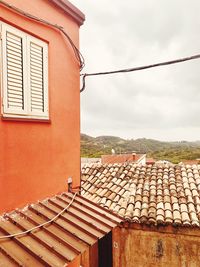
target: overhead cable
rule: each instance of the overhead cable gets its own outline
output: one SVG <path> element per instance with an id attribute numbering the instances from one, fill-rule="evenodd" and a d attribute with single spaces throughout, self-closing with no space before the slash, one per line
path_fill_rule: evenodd
<path id="1" fill-rule="evenodd" d="M 73 196 L 73 197 L 69 204 L 63 209 L 55 216 L 51 219 L 50 220 L 36 226 L 25 231 L 11 234 L 3 236 L 0 236 L 0 240 L 3 239 L 16 237 L 31 233 L 31 232 L 47 225 L 53 222 L 54 221 L 64 213 L 72 204 L 73 203 L 76 196 L 78 192 L 76 192 Z"/>
<path id="2" fill-rule="evenodd" d="M 5 6 L 10 9 L 14 10 L 15 12 L 19 13 L 24 16 L 30 19 L 37 21 L 41 23 L 52 27 L 58 30 L 64 34 L 64 35 L 68 40 L 72 48 L 76 58 L 79 63 L 80 69 L 80 71 L 84 68 L 85 64 L 83 55 L 81 53 L 74 43 L 71 38 L 67 33 L 62 26 L 55 24 L 52 23 L 48 21 L 41 18 L 35 16 L 27 12 L 12 5 L 2 0 L 0 0 L 0 4 L 4 5 Z"/>
<path id="3" fill-rule="evenodd" d="M 115 70 L 103 72 L 89 73 L 81 74 L 82 78 L 82 87 L 80 91 L 81 92 L 83 92 L 85 88 L 86 77 L 92 76 L 107 75 L 122 73 L 132 72 L 137 71 L 143 70 L 151 68 L 163 66 L 175 64 L 200 58 L 200 54 L 199 54 L 192 56 L 168 61 L 152 64 L 143 66 L 130 68 L 126 69 Z"/>

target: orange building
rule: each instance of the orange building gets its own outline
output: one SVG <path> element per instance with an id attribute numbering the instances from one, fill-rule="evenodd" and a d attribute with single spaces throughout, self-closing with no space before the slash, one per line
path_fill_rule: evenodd
<path id="1" fill-rule="evenodd" d="M 1 70 L 1 76 L 0 107 L 1 111 L 0 128 L 0 266 L 26 266 L 37 267 L 41 266 L 62 267 L 66 266 L 75 267 L 97 267 L 112 266 L 112 229 L 121 222 L 121 218 L 99 207 L 76 193 L 67 192 L 80 187 L 80 88 L 79 81 L 82 62 L 78 49 L 79 45 L 79 27 L 84 23 L 84 15 L 67 0 L 36 0 L 32 1 L 16 0 L 0 0 L 0 20 L 1 54 L 0 58 Z"/>
<path id="2" fill-rule="evenodd" d="M 142 164 L 146 164 L 146 154 L 138 154 L 134 153 L 130 154 L 128 153 L 126 154 L 121 154 L 103 155 L 101 156 L 101 160 L 102 164 L 106 164 L 123 163 L 133 163 Z"/>
<path id="3" fill-rule="evenodd" d="M 67 177 L 72 177 L 74 187 L 80 184 L 80 116 L 79 65 L 70 42 L 58 28 L 30 18 L 29 14 L 53 24 L 61 26 L 70 37 L 75 45 L 79 47 L 79 28 L 84 20 L 84 15 L 76 8 L 66 0 L 38 0 L 30 1 L 18 0 L 6 0 L 6 2 L 0 1 L 1 56 L 1 92 L 0 147 L 0 213 L 4 212 L 48 196 L 67 190 Z M 25 11 L 28 15 L 22 15 L 18 9 Z"/>

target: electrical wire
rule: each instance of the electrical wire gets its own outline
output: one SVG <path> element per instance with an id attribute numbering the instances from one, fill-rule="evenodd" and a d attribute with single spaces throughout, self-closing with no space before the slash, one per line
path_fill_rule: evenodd
<path id="1" fill-rule="evenodd" d="M 58 30 L 64 34 L 64 35 L 68 40 L 72 48 L 76 58 L 79 63 L 80 67 L 80 71 L 84 68 L 85 64 L 85 61 L 83 56 L 79 50 L 73 42 L 69 35 L 67 33 L 62 26 L 55 24 L 52 23 L 43 19 L 37 17 L 29 13 L 24 11 L 24 10 L 18 8 L 2 0 L 0 0 L 0 4 L 1 4 L 5 6 L 10 9 L 14 10 L 15 12 L 19 13 L 24 16 L 30 19 L 37 21 L 41 23 L 52 27 Z"/>
<path id="2" fill-rule="evenodd" d="M 3 236 L 0 236 L 0 239 L 12 238 L 15 237 L 27 234 L 35 230 L 45 226 L 45 225 L 49 224 L 54 221 L 68 209 L 72 204 L 75 198 L 78 193 L 77 191 L 73 196 L 73 197 L 69 204 L 55 216 L 50 220 L 34 227 L 22 232 L 17 233 Z"/>
<path id="3" fill-rule="evenodd" d="M 148 65 L 137 67 L 125 69 L 116 70 L 112 71 L 101 72 L 93 73 L 89 73 L 81 74 L 82 78 L 82 87 L 80 91 L 81 92 L 83 92 L 85 88 L 86 78 L 87 77 L 91 76 L 106 75 L 121 73 L 125 73 L 130 72 L 143 70 L 156 67 L 170 65 L 175 64 L 200 58 L 200 54 L 199 54 L 188 57 L 182 58 L 169 61 L 162 62 L 149 65 Z"/>

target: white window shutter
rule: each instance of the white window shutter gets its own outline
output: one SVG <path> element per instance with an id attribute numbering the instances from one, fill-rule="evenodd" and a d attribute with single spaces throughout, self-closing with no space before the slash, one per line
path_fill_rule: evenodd
<path id="1" fill-rule="evenodd" d="M 2 79 L 3 111 L 3 116 L 13 117 L 41 119 L 49 119 L 48 102 L 48 44 L 32 36 L 9 25 L 2 22 L 0 24 L 2 39 L 1 61 L 2 69 L 1 73 Z"/>
<path id="2" fill-rule="evenodd" d="M 35 38 L 29 36 L 28 40 L 29 48 L 28 47 L 29 53 L 29 80 L 30 92 L 29 101 L 30 99 L 29 107 L 31 115 L 41 116 L 48 117 L 48 96 L 47 73 L 47 55 L 47 44 Z"/>
<path id="3" fill-rule="evenodd" d="M 26 40 L 25 41 L 24 35 L 20 32 L 6 25 L 2 25 L 2 33 L 3 69 L 3 108 L 5 113 L 10 114 L 25 114 L 27 110 L 26 109 L 26 98 L 25 85 L 24 74 L 25 76 L 24 66 L 26 63 L 24 56 L 24 48 Z"/>

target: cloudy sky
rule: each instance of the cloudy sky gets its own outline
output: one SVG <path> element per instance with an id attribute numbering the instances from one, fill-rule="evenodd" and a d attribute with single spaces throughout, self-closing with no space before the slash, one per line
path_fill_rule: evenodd
<path id="1" fill-rule="evenodd" d="M 105 135 L 113 135 L 128 139 L 131 138 L 135 139 L 144 137 L 162 140 L 200 140 L 200 59 L 189 62 L 125 74 L 120 74 L 105 76 L 88 77 L 86 81 L 86 89 L 81 95 L 81 132 L 94 136 Z M 71 0 L 86 16 L 86 21 L 81 28 L 80 37 L 81 50 L 86 62 L 85 73 L 114 70 L 139 66 L 185 57 L 200 53 L 200 0 L 194 0 L 148 0 L 144 1 L 128 0 L 124 1 L 120 0 Z"/>

